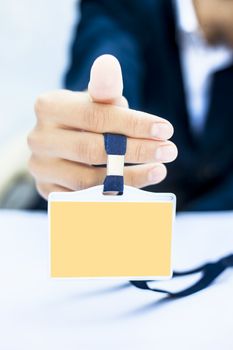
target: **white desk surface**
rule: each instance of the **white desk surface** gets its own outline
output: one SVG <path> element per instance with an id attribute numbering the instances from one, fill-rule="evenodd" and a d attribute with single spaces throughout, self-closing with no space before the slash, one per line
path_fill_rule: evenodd
<path id="1" fill-rule="evenodd" d="M 213 286 L 195 295 L 179 300 L 165 303 L 161 302 L 162 296 L 151 292 L 138 290 L 124 281 L 118 280 L 53 280 L 48 277 L 48 243 L 47 218 L 45 214 L 31 214 L 26 212 L 0 211 L 0 274 L 1 278 L 0 295 L 0 350 L 7 350 L 56 350 L 99 350 L 128 350 L 149 349 L 168 350 L 172 349 L 207 350 L 233 350 L 233 269 L 226 271 Z M 196 266 L 205 261 L 215 259 L 233 251 L 233 212 L 219 214 L 215 213 L 205 214 L 183 214 L 177 218 L 173 249 L 174 267 L 180 269 Z M 171 281 L 158 284 L 175 289 L 186 286 L 190 278 L 179 282 Z"/>

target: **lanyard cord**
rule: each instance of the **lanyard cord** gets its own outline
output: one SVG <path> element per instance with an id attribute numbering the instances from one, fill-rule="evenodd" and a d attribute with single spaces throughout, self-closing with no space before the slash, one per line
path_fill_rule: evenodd
<path id="1" fill-rule="evenodd" d="M 113 194 L 122 195 L 124 190 L 124 179 L 123 175 L 124 165 L 124 158 L 126 151 L 127 140 L 126 136 L 122 135 L 109 133 L 104 133 L 104 139 L 105 149 L 108 156 L 107 161 L 107 175 L 104 181 L 104 185 L 103 192 L 105 194 Z"/>
<path id="2" fill-rule="evenodd" d="M 158 292 L 166 294 L 170 298 L 180 298 L 188 296 L 196 293 L 206 288 L 212 284 L 214 280 L 218 277 L 228 268 L 233 267 L 233 254 L 224 257 L 215 262 L 205 264 L 197 268 L 190 270 L 182 272 L 174 272 L 173 276 L 174 278 L 179 277 L 195 274 L 201 272 L 202 274 L 201 278 L 193 285 L 185 289 L 178 292 L 171 292 L 167 290 L 163 289 L 153 288 L 149 287 L 148 282 L 152 282 L 150 280 L 140 281 L 130 281 L 131 284 L 140 289 L 149 290 L 154 292 Z"/>

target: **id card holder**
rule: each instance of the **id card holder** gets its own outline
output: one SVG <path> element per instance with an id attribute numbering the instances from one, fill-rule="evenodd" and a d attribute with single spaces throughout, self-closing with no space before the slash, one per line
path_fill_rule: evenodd
<path id="1" fill-rule="evenodd" d="M 55 192 L 50 194 L 48 207 L 50 239 L 50 277 L 69 278 L 122 278 L 134 280 L 149 279 L 169 279 L 172 275 L 172 238 L 176 201 L 175 195 L 170 193 L 153 193 L 141 190 L 128 186 L 124 186 L 122 169 L 124 162 L 118 158 L 110 157 L 107 168 L 107 176 L 103 185 L 75 192 Z M 116 145 L 123 142 L 120 135 L 107 134 L 104 145 L 109 156 L 109 149 L 106 145 L 107 141 L 113 141 L 117 137 Z M 111 156 L 119 156 L 119 149 L 114 149 L 115 154 Z M 103 192 L 109 194 L 104 196 Z"/>

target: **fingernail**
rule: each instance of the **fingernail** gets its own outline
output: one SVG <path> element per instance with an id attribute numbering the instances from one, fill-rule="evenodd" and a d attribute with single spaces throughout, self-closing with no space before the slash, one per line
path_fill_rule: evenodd
<path id="1" fill-rule="evenodd" d="M 148 179 L 150 183 L 157 183 L 163 180 L 166 175 L 166 168 L 163 166 L 157 166 L 149 171 L 148 175 Z"/>
<path id="2" fill-rule="evenodd" d="M 165 140 L 171 138 L 171 137 L 173 133 L 173 128 L 170 124 L 164 123 L 155 123 L 152 125 L 151 132 L 152 137 L 161 139 Z"/>
<path id="3" fill-rule="evenodd" d="M 155 157 L 157 161 L 165 162 L 169 162 L 174 160 L 177 156 L 177 150 L 175 146 L 173 145 L 165 145 L 167 146 L 162 146 L 157 149 L 156 152 Z"/>

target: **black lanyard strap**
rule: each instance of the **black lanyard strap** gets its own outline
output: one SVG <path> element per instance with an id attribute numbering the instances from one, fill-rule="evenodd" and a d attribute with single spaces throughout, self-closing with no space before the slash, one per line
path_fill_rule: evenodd
<path id="1" fill-rule="evenodd" d="M 166 294 L 170 298 L 179 298 L 188 296 L 196 293 L 206 288 L 213 283 L 214 280 L 228 268 L 233 267 L 233 253 L 222 258 L 215 262 L 207 263 L 197 268 L 191 270 L 180 272 L 173 272 L 173 278 L 179 277 L 196 274 L 201 272 L 202 274 L 201 278 L 193 285 L 185 289 L 178 292 L 171 292 L 165 289 L 151 288 L 148 284 L 152 280 L 136 281 L 130 281 L 131 284 L 140 289 L 149 290 L 154 292 L 158 292 Z"/>

